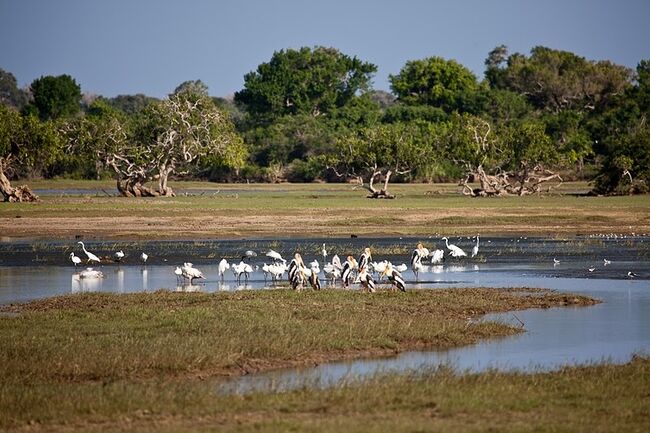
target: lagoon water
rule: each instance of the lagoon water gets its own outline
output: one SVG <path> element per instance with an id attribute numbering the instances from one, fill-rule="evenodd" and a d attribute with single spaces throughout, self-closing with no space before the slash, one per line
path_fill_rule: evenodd
<path id="1" fill-rule="evenodd" d="M 256 390 L 279 391 L 304 386 L 331 386 L 386 372 L 425 371 L 443 364 L 462 370 L 480 371 L 493 368 L 501 370 L 547 370 L 569 365 L 608 361 L 619 363 L 627 362 L 634 354 L 650 354 L 650 242 L 647 237 L 622 238 L 532 239 L 521 238 L 482 238 L 480 253 L 476 259 L 448 260 L 441 266 L 431 267 L 416 280 L 410 270 L 404 273 L 410 290 L 456 287 L 539 287 L 588 295 L 603 300 L 601 304 L 589 307 L 567 307 L 491 315 L 480 320 L 500 320 L 517 326 L 523 321 L 525 332 L 509 338 L 486 341 L 472 346 L 443 351 L 407 352 L 390 358 L 329 363 L 310 368 L 283 370 L 245 376 L 222 382 L 218 388 L 223 392 L 245 393 Z M 417 239 L 388 239 L 302 240 L 207 241 L 132 243 L 86 242 L 87 248 L 107 258 L 118 249 L 129 248 L 124 264 L 107 262 L 98 267 L 106 276 L 100 280 L 80 279 L 76 268 L 66 258 L 71 250 L 84 257 L 75 242 L 0 242 L 0 304 L 20 302 L 62 294 L 92 291 L 125 293 L 163 289 L 185 291 L 267 290 L 274 287 L 258 269 L 245 284 L 239 284 L 230 271 L 222 282 L 217 276 L 217 262 L 224 256 L 235 262 L 245 249 L 256 249 L 259 253 L 252 263 L 261 265 L 265 258 L 262 253 L 272 247 L 287 257 L 295 250 L 300 250 L 308 261 L 319 258 L 320 245 L 325 242 L 331 253 L 358 255 L 364 245 L 371 245 L 376 261 L 386 258 L 395 263 L 408 263 L 410 252 Z M 172 270 L 184 261 L 191 261 L 207 275 L 207 280 L 193 285 L 178 283 Z M 146 266 L 138 263 L 139 250 L 151 251 L 152 257 Z M 470 252 L 473 242 L 466 238 L 456 238 L 451 241 Z M 627 271 L 633 271 L 638 277 L 628 278 Z M 603 258 L 611 259 L 611 264 L 605 266 Z M 555 266 L 553 258 L 561 261 Z"/>

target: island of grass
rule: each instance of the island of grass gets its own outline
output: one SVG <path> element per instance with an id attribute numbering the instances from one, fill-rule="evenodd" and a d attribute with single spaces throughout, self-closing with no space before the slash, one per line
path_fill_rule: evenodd
<path id="1" fill-rule="evenodd" d="M 158 419 L 171 420 L 170 431 L 212 419 L 236 425 L 243 413 L 258 411 L 244 430 L 250 429 L 269 412 L 271 421 L 283 408 L 275 403 L 285 400 L 289 411 L 317 410 L 309 405 L 321 398 L 315 390 L 304 402 L 306 406 L 294 406 L 295 392 L 283 396 L 219 397 L 215 390 L 219 377 L 239 375 L 257 371 L 359 357 L 384 356 L 411 349 L 442 348 L 472 344 L 482 339 L 500 337 L 522 332 L 521 328 L 476 319 L 487 313 L 532 308 L 591 305 L 599 301 L 587 297 L 538 289 L 487 289 L 477 288 L 399 292 L 384 291 L 374 294 L 338 290 L 295 292 L 287 290 L 249 291 L 230 293 L 177 293 L 165 291 L 134 294 L 82 294 L 65 296 L 1 307 L 0 320 L 0 428 L 13 429 L 28 425 L 31 430 L 65 430 L 73 426 L 100 431 L 127 429 L 158 430 Z M 317 413 L 350 413 L 330 393 Z M 387 394 L 374 410 L 393 410 L 397 395 Z M 250 399 L 273 400 L 271 407 L 244 404 Z M 283 428 L 272 421 L 269 425 L 269 431 Z M 364 387 L 379 385 L 367 384 L 351 393 L 358 396 Z M 397 383 L 410 383 L 402 378 L 391 378 Z M 439 411 L 432 405 L 426 411 Z"/>

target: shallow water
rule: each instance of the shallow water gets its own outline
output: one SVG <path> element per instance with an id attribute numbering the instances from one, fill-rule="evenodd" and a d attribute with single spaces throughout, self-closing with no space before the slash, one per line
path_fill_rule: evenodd
<path id="1" fill-rule="evenodd" d="M 331 363 L 312 368 L 287 370 L 246 376 L 222 383 L 220 391 L 244 393 L 254 390 L 282 390 L 305 386 L 330 386 L 384 372 L 419 371 L 444 364 L 463 370 L 481 371 L 488 368 L 529 370 L 552 369 L 565 365 L 604 361 L 625 362 L 636 352 L 650 353 L 650 244 L 647 237 L 625 238 L 611 237 L 565 239 L 482 238 L 480 253 L 475 259 L 447 260 L 444 265 L 430 267 L 415 280 L 410 270 L 404 273 L 409 289 L 431 289 L 453 287 L 541 287 L 584 294 L 603 300 L 602 304 L 590 307 L 532 310 L 486 317 L 518 325 L 520 319 L 524 323 L 526 332 L 517 336 L 446 351 L 407 352 L 392 358 Z M 70 250 L 83 257 L 83 253 L 75 241 L 57 242 L 0 241 L 0 304 L 24 301 L 72 292 L 95 291 L 126 293 L 161 289 L 211 292 L 223 290 L 261 290 L 273 288 L 260 271 L 254 272 L 246 284 L 238 284 L 230 271 L 222 282 L 217 275 L 217 262 L 223 257 L 237 262 L 245 250 L 252 249 L 260 254 L 251 261 L 259 266 L 265 261 L 264 253 L 271 247 L 288 258 L 293 251 L 301 251 L 307 262 L 319 258 L 323 240 L 306 239 L 278 240 L 187 241 L 183 242 L 109 242 L 87 241 L 85 247 L 103 257 L 104 264 L 98 267 L 105 275 L 101 280 L 82 279 L 68 258 Z M 417 239 L 357 239 L 324 240 L 331 254 L 359 253 L 365 245 L 371 245 L 375 260 L 390 259 L 394 264 L 407 263 Z M 184 261 L 191 261 L 207 275 L 207 280 L 195 285 L 179 284 L 172 270 Z M 110 258 L 117 249 L 123 249 L 127 256 L 122 264 L 111 263 Z M 473 242 L 468 238 L 453 238 L 452 242 L 470 252 Z M 151 254 L 146 266 L 138 263 L 141 250 Z M 629 279 L 627 271 L 634 271 L 639 277 Z M 434 242 L 432 238 L 424 245 L 432 249 Z M 605 265 L 602 258 L 611 259 L 611 264 Z M 554 265 L 553 258 L 561 262 Z"/>

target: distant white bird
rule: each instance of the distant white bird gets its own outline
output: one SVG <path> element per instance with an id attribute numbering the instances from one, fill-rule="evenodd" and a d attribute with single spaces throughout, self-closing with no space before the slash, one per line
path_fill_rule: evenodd
<path id="1" fill-rule="evenodd" d="M 323 257 L 323 262 L 324 264 L 327 263 L 326 260 L 327 255 L 328 255 L 325 245 L 325 243 L 323 243 L 321 253 Z"/>
<path id="2" fill-rule="evenodd" d="M 144 265 L 147 261 L 149 257 L 147 253 L 142 252 L 140 256 L 140 258 Z"/>
<path id="3" fill-rule="evenodd" d="M 595 271 L 595 267 L 593 266 L 589 267 L 588 270 L 589 272 L 593 272 Z"/>
<path id="4" fill-rule="evenodd" d="M 612 263 L 611 262 L 611 261 L 605 258 L 603 260 L 603 265 L 606 266 Z"/>
<path id="5" fill-rule="evenodd" d="M 318 275 L 320 271 L 318 262 L 315 260 L 310 263 L 310 269 L 306 270 L 310 272 L 307 273 L 309 283 L 314 290 L 320 290 L 321 286 L 320 281 Z"/>
<path id="6" fill-rule="evenodd" d="M 78 244 L 81 244 L 83 250 L 87 257 L 87 263 L 92 262 L 100 263 L 100 259 L 94 254 L 86 250 L 84 243 L 81 241 L 79 241 Z"/>
<path id="7" fill-rule="evenodd" d="M 474 247 L 473 246 L 471 256 L 472 258 L 474 257 L 478 254 L 479 246 L 479 236 L 477 233 L 476 239 L 476 243 Z"/>
<path id="8" fill-rule="evenodd" d="M 242 257 L 242 261 L 244 261 L 248 260 L 253 257 L 257 257 L 257 253 L 256 252 L 251 250 L 247 250 Z"/>
<path id="9" fill-rule="evenodd" d="M 248 281 L 249 276 L 253 271 L 252 267 L 246 263 L 242 260 L 238 265 L 232 264 L 231 268 L 239 284 L 241 281 L 241 276 L 244 275 L 246 281 Z"/>
<path id="10" fill-rule="evenodd" d="M 79 273 L 79 278 L 86 279 L 99 279 L 103 278 L 103 274 L 101 271 L 93 270 L 95 269 L 89 267 Z"/>
<path id="11" fill-rule="evenodd" d="M 450 255 L 457 258 L 467 256 L 467 254 L 460 248 L 453 244 L 449 244 L 448 242 L 448 238 L 446 237 L 441 238 L 446 241 L 445 242 L 446 246 L 449 251 L 450 251 Z"/>
<path id="12" fill-rule="evenodd" d="M 435 249 L 431 255 L 431 264 L 439 264 L 443 261 L 444 257 L 444 250 L 440 249 Z"/>
<path id="13" fill-rule="evenodd" d="M 332 284 L 334 284 L 336 280 L 337 279 L 341 277 L 341 273 L 339 269 L 335 267 L 332 263 L 328 263 L 324 266 L 323 270 L 326 276 L 331 280 Z"/>
<path id="14" fill-rule="evenodd" d="M 224 279 L 224 275 L 226 271 L 230 268 L 230 265 L 224 257 L 219 263 L 218 266 L 218 273 L 222 281 Z"/>
<path id="15" fill-rule="evenodd" d="M 555 258 L 553 258 L 554 267 L 555 266 L 556 266 L 560 264 L 560 260 L 559 260 Z"/>
<path id="16" fill-rule="evenodd" d="M 193 267 L 192 263 L 186 262 L 181 269 L 183 277 L 189 280 L 189 284 L 193 284 L 192 283 L 194 279 L 205 279 L 203 273 L 198 269 Z"/>
<path id="17" fill-rule="evenodd" d="M 629 278 L 633 278 L 638 277 L 638 275 L 631 271 L 628 271 L 627 275 Z"/>
<path id="18" fill-rule="evenodd" d="M 74 252 L 71 252 L 70 254 L 70 258 L 74 265 L 76 266 L 81 263 L 81 258 L 77 256 L 75 256 Z"/>
<path id="19" fill-rule="evenodd" d="M 342 271 L 343 267 L 343 266 L 338 255 L 335 254 L 332 258 L 332 262 L 331 263 L 334 267 L 340 271 Z"/>
<path id="20" fill-rule="evenodd" d="M 285 262 L 281 263 L 276 263 L 269 265 L 269 266 L 268 270 L 271 275 L 273 280 L 276 281 L 281 278 L 283 274 L 287 270 L 287 266 Z"/>
<path id="21" fill-rule="evenodd" d="M 282 256 L 277 252 L 271 249 L 265 255 L 275 260 L 276 261 L 286 262 L 286 260 L 282 258 Z"/>
<path id="22" fill-rule="evenodd" d="M 118 263 L 122 261 L 122 260 L 125 256 L 124 252 L 121 250 L 114 253 L 114 255 L 115 261 L 118 262 Z"/>
<path id="23" fill-rule="evenodd" d="M 180 282 L 181 278 L 183 277 L 183 273 L 181 268 L 177 266 L 174 271 L 175 274 L 177 279 L 177 282 Z"/>
<path id="24" fill-rule="evenodd" d="M 396 270 L 401 273 L 401 272 L 405 272 L 408 268 L 406 264 L 403 263 L 395 267 L 395 271 Z"/>
<path id="25" fill-rule="evenodd" d="M 369 267 L 373 270 L 372 271 L 378 274 L 380 279 L 386 268 L 389 263 L 389 262 L 385 260 L 381 262 L 371 262 Z"/>

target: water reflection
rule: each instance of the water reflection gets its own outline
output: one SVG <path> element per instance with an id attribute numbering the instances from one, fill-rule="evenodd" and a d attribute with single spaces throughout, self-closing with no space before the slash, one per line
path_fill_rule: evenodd
<path id="1" fill-rule="evenodd" d="M 115 270 L 116 282 L 116 291 L 119 293 L 124 293 L 125 288 L 124 285 L 124 270 L 120 267 L 119 267 Z"/>
<path id="2" fill-rule="evenodd" d="M 176 291 L 179 292 L 202 292 L 205 285 L 201 284 L 192 284 L 186 283 L 188 284 L 183 284 L 176 286 Z"/>
<path id="3" fill-rule="evenodd" d="M 78 272 L 71 275 L 71 293 L 80 293 L 101 291 L 103 279 L 101 278 L 84 278 L 82 273 Z"/>
<path id="4" fill-rule="evenodd" d="M 142 291 L 148 291 L 148 270 L 147 268 L 143 268 L 141 271 L 142 279 Z"/>

